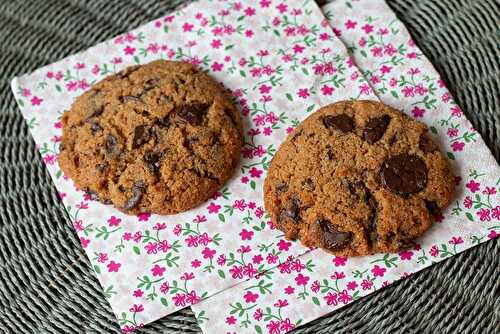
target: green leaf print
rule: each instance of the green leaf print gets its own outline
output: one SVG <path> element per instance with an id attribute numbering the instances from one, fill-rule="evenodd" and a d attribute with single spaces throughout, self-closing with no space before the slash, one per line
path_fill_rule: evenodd
<path id="1" fill-rule="evenodd" d="M 138 246 L 134 246 L 133 248 L 133 252 L 137 254 L 137 255 L 141 255 L 139 254 L 141 253 L 139 248 Z"/>
<path id="2" fill-rule="evenodd" d="M 320 306 L 320 302 L 318 298 L 313 296 L 312 299 L 313 303 L 318 306 Z"/>
<path id="3" fill-rule="evenodd" d="M 217 272 L 218 276 L 223 279 L 225 279 L 225 275 L 224 270 L 223 272 L 220 268 Z"/>
<path id="4" fill-rule="evenodd" d="M 165 297 L 161 297 L 160 300 L 160 301 L 162 304 L 163 305 L 166 307 L 168 307 L 168 302 L 166 298 Z"/>

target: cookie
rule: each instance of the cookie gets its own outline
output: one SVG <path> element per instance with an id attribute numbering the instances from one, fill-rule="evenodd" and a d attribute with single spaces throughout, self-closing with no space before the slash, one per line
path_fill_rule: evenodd
<path id="1" fill-rule="evenodd" d="M 130 67 L 97 83 L 89 90 L 75 100 L 70 110 L 62 115 L 63 133 L 58 161 L 63 172 L 72 179 L 77 187 L 86 191 L 90 197 L 114 206 L 125 213 L 134 214 L 146 212 L 160 214 L 173 214 L 188 210 L 207 200 L 228 180 L 237 164 L 242 144 L 242 126 L 239 112 L 233 103 L 229 93 L 205 73 L 184 62 L 158 60 L 145 65 Z"/>
<path id="2" fill-rule="evenodd" d="M 440 152 L 438 146 L 431 138 L 425 125 L 382 103 L 371 101 L 343 101 L 323 107 L 303 121 L 288 137 L 276 153 L 270 166 L 264 185 L 265 206 L 275 225 L 290 239 L 299 239 L 307 247 L 319 247 L 338 256 L 353 256 L 370 254 L 378 252 L 394 252 L 408 247 L 431 226 L 433 218 L 450 203 L 454 189 L 454 178 L 447 160 Z"/>

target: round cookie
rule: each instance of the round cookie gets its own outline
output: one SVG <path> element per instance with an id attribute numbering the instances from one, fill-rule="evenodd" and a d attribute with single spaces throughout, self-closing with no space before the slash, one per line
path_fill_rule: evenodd
<path id="1" fill-rule="evenodd" d="M 353 256 L 370 254 L 378 252 L 394 252 L 412 246 L 414 239 L 420 236 L 431 226 L 432 217 L 449 204 L 454 190 L 454 179 L 447 160 L 439 151 L 438 147 L 429 137 L 427 127 L 402 113 L 381 103 L 372 101 L 343 101 L 323 107 L 303 121 L 288 137 L 274 156 L 264 186 L 265 206 L 276 226 L 283 231 L 288 239 L 299 238 L 304 245 L 311 247 L 319 247 L 338 256 Z"/>
<path id="2" fill-rule="evenodd" d="M 145 65 L 130 67 L 97 83 L 88 91 L 76 99 L 70 110 L 62 115 L 63 135 L 58 161 L 61 168 L 74 182 L 80 188 L 88 192 L 92 198 L 114 206 L 125 213 L 134 214 L 145 212 L 160 214 L 174 214 L 194 207 L 211 197 L 228 180 L 237 164 L 242 144 L 242 127 L 239 113 L 226 90 L 203 72 L 184 62 L 158 60 Z"/>

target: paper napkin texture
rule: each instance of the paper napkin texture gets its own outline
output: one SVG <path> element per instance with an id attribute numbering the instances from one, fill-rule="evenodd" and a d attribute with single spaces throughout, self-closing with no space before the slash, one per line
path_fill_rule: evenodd
<path id="1" fill-rule="evenodd" d="M 454 200 L 443 216 L 435 217 L 436 223 L 418 243 L 418 247 L 395 254 L 381 254 L 372 256 L 349 258 L 331 256 L 319 250 L 315 250 L 277 266 L 264 274 L 242 283 L 192 307 L 204 333 L 262 333 L 277 334 L 287 332 L 300 325 L 320 317 L 380 288 L 483 242 L 497 237 L 500 233 L 500 169 L 478 133 L 474 130 L 452 98 L 432 65 L 415 45 L 408 32 L 383 0 L 337 1 L 321 7 L 334 32 L 351 51 L 357 65 L 366 77 L 381 101 L 404 111 L 409 115 L 426 123 L 430 128 L 433 135 L 449 158 L 456 174 L 457 192 Z"/>
<path id="2" fill-rule="evenodd" d="M 259 274 L 292 256 L 303 254 L 307 249 L 298 244 L 284 240 L 265 215 L 262 202 L 262 186 L 268 164 L 278 146 L 295 125 L 320 106 L 334 101 L 354 98 L 377 99 L 364 77 L 359 73 L 342 42 L 334 36 L 318 6 L 311 0 L 273 1 L 269 0 L 232 2 L 204 0 L 109 41 L 13 80 L 12 89 L 81 242 L 96 272 L 104 291 L 124 331 L 129 331 Z M 187 61 L 207 71 L 232 91 L 240 106 L 245 125 L 245 142 L 240 165 L 234 176 L 215 197 L 197 208 L 181 214 L 170 216 L 140 215 L 136 217 L 126 216 L 113 208 L 93 201 L 75 187 L 59 168 L 56 159 L 62 132 L 59 118 L 77 97 L 97 81 L 130 65 L 145 63 L 159 58 Z"/>

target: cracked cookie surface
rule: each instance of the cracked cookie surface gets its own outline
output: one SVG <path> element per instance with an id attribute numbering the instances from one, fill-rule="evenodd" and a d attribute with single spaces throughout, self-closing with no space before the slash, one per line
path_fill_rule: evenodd
<path id="1" fill-rule="evenodd" d="M 447 160 L 440 152 L 438 146 L 431 138 L 425 125 L 382 103 L 371 101 L 343 101 L 323 107 L 303 121 L 287 138 L 273 158 L 264 186 L 265 207 L 277 227 L 284 232 L 288 239 L 300 239 L 303 244 L 309 247 L 319 247 L 338 256 L 353 256 L 384 252 L 393 252 L 413 246 L 413 240 L 421 235 L 431 226 L 433 217 L 450 203 L 454 189 L 454 178 Z"/>
<path id="2" fill-rule="evenodd" d="M 242 141 L 242 127 L 239 113 L 227 91 L 205 73 L 184 62 L 158 60 L 145 65 L 129 67 L 114 75 L 105 78 L 75 100 L 70 110 L 62 115 L 63 135 L 58 161 L 63 172 L 72 179 L 77 186 L 87 192 L 91 198 L 109 204 L 128 214 L 147 212 L 159 214 L 172 214 L 188 210 L 207 200 L 228 180 L 238 162 Z"/>

